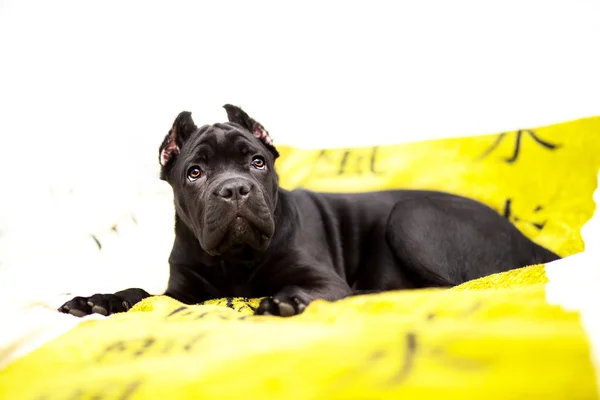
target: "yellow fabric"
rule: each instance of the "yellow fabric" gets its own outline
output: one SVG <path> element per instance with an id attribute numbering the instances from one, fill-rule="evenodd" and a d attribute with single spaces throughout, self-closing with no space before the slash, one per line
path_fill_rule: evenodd
<path id="1" fill-rule="evenodd" d="M 540 244 L 553 250 L 563 257 L 584 250 L 579 228 L 593 215 L 595 208 L 592 196 L 597 184 L 597 172 L 600 165 L 600 116 L 545 127 L 488 135 L 418 142 L 398 145 L 343 149 L 309 150 L 277 146 L 282 156 L 277 165 L 281 186 L 287 188 L 304 187 L 316 191 L 349 192 L 401 188 L 441 190 L 477 199 L 504 214 L 508 200 L 510 205 L 510 219 L 520 230 Z"/>
<path id="2" fill-rule="evenodd" d="M 148 298 L 126 314 L 116 315 L 102 321 L 88 321 L 8 367 L 0 376 L 0 397 L 10 399 L 292 399 L 462 398 L 587 399 L 596 398 L 595 376 L 590 360 L 590 348 L 577 314 L 548 304 L 545 299 L 543 266 L 533 266 L 468 283 L 458 288 L 397 292 L 357 297 L 335 303 L 315 302 L 302 315 L 288 319 L 251 316 L 252 312 L 243 299 L 230 300 L 239 312 L 216 304 L 188 306 L 166 297 Z M 490 288 L 489 280 L 499 284 Z"/>
<path id="3" fill-rule="evenodd" d="M 260 299 L 220 299 L 189 307 L 163 296 L 146 299 L 128 312 L 99 321 L 87 321 L 0 371 L 0 399 L 315 399 L 460 398 L 589 399 L 598 397 L 590 354 L 590 347 L 578 314 L 547 303 L 544 291 L 548 279 L 541 264 L 468 282 L 455 288 L 403 291 L 356 297 L 333 303 L 314 301 L 301 316 L 287 319 L 251 316 Z M 565 256 L 582 250 L 580 228 L 594 213 L 593 197 L 599 160 L 600 118 L 592 118 L 519 133 L 434 141 L 378 148 L 372 160 L 373 149 L 334 150 L 325 152 L 283 148 L 278 170 L 283 187 L 303 186 L 317 190 L 352 191 L 402 187 L 439 189 L 474 197 L 503 212 L 506 199 L 511 199 L 510 217 L 525 234 Z M 515 138 L 521 137 L 520 150 L 514 163 L 503 160 L 513 154 Z M 497 148 L 480 158 L 497 141 Z"/>

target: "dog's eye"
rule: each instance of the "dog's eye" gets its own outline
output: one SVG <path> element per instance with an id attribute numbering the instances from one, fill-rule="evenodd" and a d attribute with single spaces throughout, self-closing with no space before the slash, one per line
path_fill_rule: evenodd
<path id="1" fill-rule="evenodd" d="M 257 156 L 252 159 L 252 166 L 257 169 L 264 169 L 266 164 L 264 158 L 259 156 Z"/>
<path id="2" fill-rule="evenodd" d="M 197 179 L 201 176 L 202 173 L 199 167 L 197 166 L 193 166 L 189 168 L 187 173 L 190 180 L 193 181 Z"/>

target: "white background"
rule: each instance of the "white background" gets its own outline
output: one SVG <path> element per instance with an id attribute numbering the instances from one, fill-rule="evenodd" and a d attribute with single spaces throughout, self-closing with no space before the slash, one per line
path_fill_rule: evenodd
<path id="1" fill-rule="evenodd" d="M 238 104 L 266 126 L 277 143 L 305 146 L 347 146 L 495 132 L 547 124 L 600 114 L 600 1 L 303 1 L 293 2 L 271 1 L 90 1 L 0 0 L 0 278 L 11 266 L 25 276 L 36 276 L 40 288 L 67 281 L 73 267 L 81 273 L 68 290 L 77 290 L 90 276 L 107 291 L 126 282 L 95 271 L 90 260 L 95 244 L 72 233 L 84 234 L 104 228 L 139 206 L 138 193 L 168 189 L 158 181 L 157 148 L 179 110 L 190 110 L 199 125 L 225 119 L 224 103 Z M 148 275 L 148 268 L 164 268 L 170 244 L 165 238 L 148 232 L 170 227 L 171 211 L 168 201 L 144 207 L 149 220 L 160 214 L 160 221 L 147 224 L 147 236 L 134 255 L 130 244 L 115 250 L 121 272 L 142 285 L 140 274 Z M 15 290 L 21 290 L 20 283 L 3 282 Z"/>

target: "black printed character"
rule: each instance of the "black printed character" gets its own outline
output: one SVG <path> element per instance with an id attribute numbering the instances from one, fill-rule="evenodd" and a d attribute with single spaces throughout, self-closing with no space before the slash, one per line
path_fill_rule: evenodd
<path id="1" fill-rule="evenodd" d="M 321 176 L 335 176 L 350 175 L 354 174 L 361 175 L 368 173 L 375 175 L 379 175 L 382 173 L 376 169 L 378 151 L 378 147 L 375 146 L 371 148 L 369 156 L 359 151 L 351 149 L 344 151 L 340 161 L 338 161 L 330 156 L 330 150 L 323 149 L 319 152 L 313 165 L 317 165 L 323 163 L 334 166 L 335 173 L 327 172 L 321 173 Z"/>
<path id="2" fill-rule="evenodd" d="M 521 146 L 523 134 L 529 135 L 536 143 L 549 150 L 553 151 L 560 147 L 560 145 L 551 143 L 546 141 L 542 139 L 532 130 L 528 129 L 529 130 L 518 130 L 516 133 L 516 137 L 514 151 L 512 156 L 504 159 L 505 162 L 511 164 L 517 160 L 521 150 Z M 491 154 L 501 143 L 507 136 L 508 138 L 508 133 L 500 133 L 493 144 L 480 156 L 480 160 L 485 158 Z"/>
<path id="3" fill-rule="evenodd" d="M 410 376 L 419 358 L 422 357 L 433 359 L 438 364 L 447 368 L 455 370 L 459 369 L 463 370 L 472 371 L 483 369 L 485 365 L 484 361 L 462 355 L 456 354 L 448 350 L 452 343 L 445 342 L 438 345 L 421 343 L 417 334 L 413 332 L 407 332 L 402 341 L 402 345 L 404 348 L 404 356 L 396 372 L 392 377 L 388 384 L 392 385 L 399 385 L 404 383 Z M 373 354 L 380 359 L 380 354 Z"/>
<path id="4" fill-rule="evenodd" d="M 512 199 L 507 199 L 505 202 L 504 209 L 503 213 L 504 217 L 514 222 L 518 222 L 522 221 L 530 224 L 540 231 L 546 226 L 548 220 L 541 222 L 535 222 L 522 219 L 518 217 L 512 213 Z M 540 211 L 544 208 L 539 204 L 534 210 L 535 214 Z"/>

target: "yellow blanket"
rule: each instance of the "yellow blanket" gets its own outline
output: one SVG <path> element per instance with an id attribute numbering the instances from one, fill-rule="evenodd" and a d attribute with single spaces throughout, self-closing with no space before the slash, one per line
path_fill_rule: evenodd
<path id="1" fill-rule="evenodd" d="M 538 265 L 484 278 L 450 289 L 432 289 L 396 292 L 352 298 L 335 303 L 316 301 L 300 316 L 287 319 L 251 316 L 258 299 L 221 299 L 190 307 L 163 296 L 146 299 L 127 313 L 85 322 L 0 371 L 0 399 L 260 399 L 503 398 L 590 399 L 598 396 L 589 343 L 578 313 L 549 303 L 546 298 L 546 266 Z M 469 196 L 491 205 L 512 220 L 526 235 L 566 257 L 584 249 L 579 229 L 591 217 L 595 207 L 592 199 L 600 160 L 600 116 L 538 129 L 485 136 L 433 141 L 386 147 L 316 151 L 278 147 L 282 155 L 278 169 L 283 187 L 304 186 L 315 190 L 352 191 L 402 187 L 439 189 Z"/>

